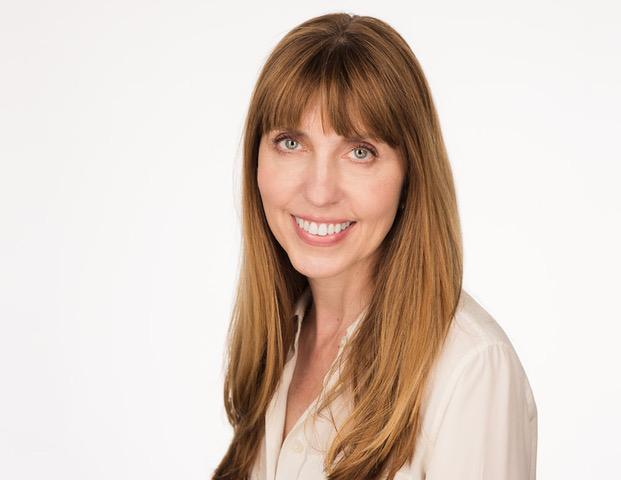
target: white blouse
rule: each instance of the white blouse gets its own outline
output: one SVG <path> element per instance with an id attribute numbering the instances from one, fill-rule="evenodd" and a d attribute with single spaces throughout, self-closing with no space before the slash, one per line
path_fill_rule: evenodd
<path id="1" fill-rule="evenodd" d="M 422 429 L 417 441 L 413 459 L 399 470 L 395 480 L 534 480 L 536 475 L 537 429 L 537 409 L 526 374 L 508 337 L 496 321 L 463 288 L 455 317 L 437 363 L 432 371 L 422 411 Z M 284 424 L 287 396 L 297 357 L 297 348 L 301 324 L 310 296 L 308 286 L 296 303 L 297 331 L 293 347 L 289 352 L 283 374 L 265 414 L 265 434 L 261 442 L 259 455 L 251 475 L 251 480 L 317 480 L 326 478 L 323 472 L 324 454 L 336 434 L 330 416 L 312 417 L 313 407 L 319 406 L 317 397 L 293 426 L 280 448 Z M 346 418 L 349 404 L 339 396 L 330 409 L 338 426 Z M 347 330 L 340 343 L 337 359 L 366 312 L 364 310 Z M 333 376 L 324 379 L 323 393 L 327 391 L 337 378 L 338 369 Z"/>

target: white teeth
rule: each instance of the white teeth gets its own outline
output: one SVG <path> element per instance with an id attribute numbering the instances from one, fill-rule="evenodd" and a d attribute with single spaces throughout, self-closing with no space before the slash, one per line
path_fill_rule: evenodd
<path id="1" fill-rule="evenodd" d="M 340 224 L 328 224 L 322 223 L 318 224 L 314 222 L 310 222 L 302 219 L 298 217 L 295 217 L 297 224 L 307 232 L 314 235 L 321 236 L 331 235 L 339 232 L 349 227 L 352 222 L 350 221 L 344 222 Z"/>

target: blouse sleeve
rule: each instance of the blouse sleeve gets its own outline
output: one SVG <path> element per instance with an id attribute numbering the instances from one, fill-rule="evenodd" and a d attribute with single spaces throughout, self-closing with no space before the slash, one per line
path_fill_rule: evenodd
<path id="1" fill-rule="evenodd" d="M 534 480 L 536 476 L 537 422 L 537 410 L 528 381 L 521 364 L 512 346 L 505 343 L 496 343 L 485 347 L 471 355 L 463 364 L 445 410 L 438 427 L 434 446 L 427 461 L 426 480 Z"/>

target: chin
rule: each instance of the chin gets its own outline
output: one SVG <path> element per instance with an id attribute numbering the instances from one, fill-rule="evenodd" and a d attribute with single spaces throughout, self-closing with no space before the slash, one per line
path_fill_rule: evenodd
<path id="1" fill-rule="evenodd" d="M 315 279 L 328 278 L 336 276 L 343 272 L 345 269 L 343 265 L 339 264 L 335 264 L 335 262 L 329 259 L 313 259 L 300 253 L 300 257 L 304 256 L 306 258 L 303 259 L 290 256 L 290 260 L 295 270 L 309 278 Z"/>

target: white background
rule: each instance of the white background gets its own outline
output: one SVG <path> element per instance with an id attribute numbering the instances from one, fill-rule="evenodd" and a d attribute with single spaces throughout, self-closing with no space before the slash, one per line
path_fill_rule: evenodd
<path id="1" fill-rule="evenodd" d="M 224 454 L 231 432 L 224 415 L 222 393 L 224 341 L 231 310 L 239 258 L 239 195 L 242 127 L 252 87 L 269 52 L 288 30 L 312 16 L 339 10 L 387 20 L 408 41 L 424 69 L 438 109 L 455 176 L 465 245 L 465 288 L 494 316 L 510 337 L 528 375 L 539 411 L 538 479 L 619 479 L 621 448 L 621 335 L 619 307 L 620 225 L 621 40 L 619 7 L 613 1 L 431 2 L 293 2 L 105 1 L 0 2 L 0 479 L 206 479 Z"/>

